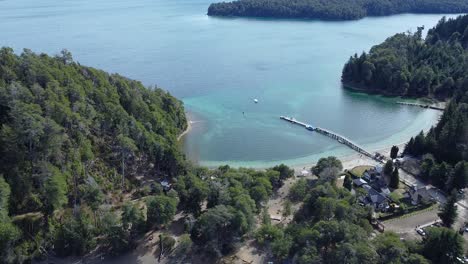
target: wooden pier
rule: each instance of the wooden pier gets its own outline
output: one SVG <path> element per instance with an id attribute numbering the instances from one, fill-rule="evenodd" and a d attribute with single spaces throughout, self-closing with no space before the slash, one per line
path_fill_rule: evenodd
<path id="1" fill-rule="evenodd" d="M 280 119 L 287 121 L 293 124 L 299 125 L 307 129 L 307 130 L 314 131 L 321 134 L 329 137 L 338 141 L 338 142 L 343 144 L 356 151 L 373 159 L 375 159 L 375 157 L 369 152 L 365 150 L 361 147 L 347 138 L 329 130 L 323 128 L 317 127 L 313 127 L 312 125 L 299 121 L 292 117 L 280 116 Z"/>
<path id="2" fill-rule="evenodd" d="M 411 106 L 415 106 L 423 108 L 436 110 L 443 111 L 444 111 L 444 108 L 428 105 L 416 103 L 402 102 L 395 102 L 398 104 Z"/>

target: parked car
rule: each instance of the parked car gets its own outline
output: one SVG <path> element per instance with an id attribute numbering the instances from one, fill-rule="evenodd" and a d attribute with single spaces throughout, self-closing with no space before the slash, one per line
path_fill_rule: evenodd
<path id="1" fill-rule="evenodd" d="M 425 231 L 421 228 L 417 228 L 416 231 L 419 235 L 423 236 L 427 236 L 426 235 Z"/>

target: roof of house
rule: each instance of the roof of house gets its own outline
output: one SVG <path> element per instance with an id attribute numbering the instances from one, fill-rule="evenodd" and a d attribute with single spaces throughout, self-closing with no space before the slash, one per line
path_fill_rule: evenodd
<path id="1" fill-rule="evenodd" d="M 365 184 L 366 184 L 368 183 L 364 180 L 360 178 L 356 179 L 354 179 L 353 182 L 356 186 L 361 186 Z"/>
<path id="2" fill-rule="evenodd" d="M 383 169 L 383 167 L 381 166 L 377 166 L 376 165 L 375 170 L 377 173 L 382 173 Z"/>
<path id="3" fill-rule="evenodd" d="M 381 189 L 381 193 L 388 196 L 388 194 L 389 196 L 391 192 L 390 191 L 387 187 L 382 187 Z"/>
<path id="4" fill-rule="evenodd" d="M 416 202 L 419 200 L 419 196 L 420 197 L 424 199 L 430 198 L 431 196 L 427 188 L 427 186 L 420 186 L 422 187 L 413 186 L 409 191 L 410 196 L 413 201 Z"/>
<path id="5" fill-rule="evenodd" d="M 386 197 L 380 193 L 378 192 L 374 189 L 370 189 L 368 192 L 368 195 L 372 202 L 376 204 L 379 204 L 385 201 L 386 199 Z"/>

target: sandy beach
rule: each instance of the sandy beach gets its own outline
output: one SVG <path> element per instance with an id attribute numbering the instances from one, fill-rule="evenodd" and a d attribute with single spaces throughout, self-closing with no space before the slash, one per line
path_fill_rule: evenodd
<path id="1" fill-rule="evenodd" d="M 177 138 L 178 141 L 180 141 L 185 135 L 189 133 L 192 127 L 192 122 L 189 114 L 187 111 L 186 115 L 187 123 L 187 127 Z"/>
<path id="2" fill-rule="evenodd" d="M 375 160 L 364 155 L 357 153 L 353 154 L 344 156 L 337 156 L 337 158 L 341 160 L 343 165 L 343 169 L 351 169 L 357 166 L 365 165 L 369 165 L 373 166 L 381 164 Z M 300 173 L 304 168 L 309 169 L 314 166 L 315 166 L 316 162 L 312 162 L 304 164 L 296 165 L 292 166 L 296 173 Z M 373 153 L 378 152 L 386 156 L 386 157 L 390 156 L 390 152 L 392 145 L 390 146 L 372 151 L 370 152 Z M 404 149 L 406 142 L 395 145 L 399 147 L 399 153 L 401 153 Z"/>

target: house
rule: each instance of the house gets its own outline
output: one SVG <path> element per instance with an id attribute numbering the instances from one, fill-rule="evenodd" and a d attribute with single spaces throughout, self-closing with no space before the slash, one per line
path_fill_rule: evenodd
<path id="1" fill-rule="evenodd" d="M 371 205 L 377 210 L 383 210 L 387 207 L 389 202 L 385 194 L 378 192 L 378 191 L 367 184 L 363 184 L 361 187 L 365 190 L 367 194 L 365 196 L 361 196 L 359 199 L 360 202 L 366 205 Z"/>
<path id="2" fill-rule="evenodd" d="M 407 193 L 410 199 L 412 204 L 415 205 L 419 204 L 421 202 L 427 202 L 431 200 L 433 198 L 432 197 L 427 186 L 419 186 L 421 187 L 416 186 L 412 186 L 408 192 L 409 193 Z"/>
<path id="3" fill-rule="evenodd" d="M 358 187 L 362 187 L 361 186 L 366 184 L 368 183 L 364 180 L 360 178 L 355 179 L 353 180 L 353 184 Z"/>
<path id="4" fill-rule="evenodd" d="M 373 188 L 368 191 L 368 194 L 366 198 L 371 202 L 375 209 L 381 209 L 381 210 L 387 207 L 388 205 L 388 201 L 386 197 L 374 189 Z"/>
<path id="5" fill-rule="evenodd" d="M 369 172 L 368 171 L 364 172 L 364 173 L 362 177 L 365 181 L 370 182 L 371 180 L 371 176 Z"/>
<path id="6" fill-rule="evenodd" d="M 380 189 L 382 194 L 386 196 L 390 195 L 391 193 L 391 192 L 388 187 L 381 187 Z"/>

